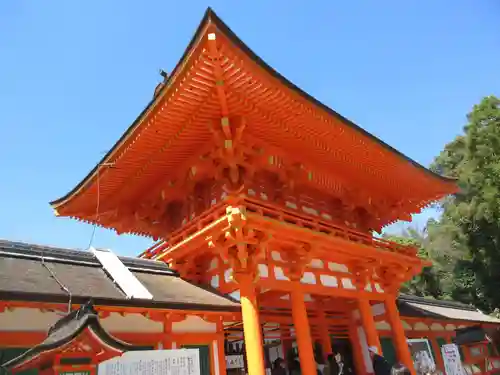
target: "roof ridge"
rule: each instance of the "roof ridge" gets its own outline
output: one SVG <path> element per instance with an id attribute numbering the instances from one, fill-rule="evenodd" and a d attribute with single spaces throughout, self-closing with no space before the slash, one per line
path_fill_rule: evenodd
<path id="1" fill-rule="evenodd" d="M 0 246 L 1 248 L 3 244 L 19 244 L 28 246 L 32 246 L 41 247 L 49 249 L 59 250 L 80 251 L 85 252 L 86 250 L 80 248 L 72 247 L 64 247 L 53 245 L 29 242 L 22 240 L 11 240 L 4 238 L 0 238 Z"/>
<path id="2" fill-rule="evenodd" d="M 100 266 L 98 259 L 90 252 L 73 248 L 68 248 L 42 245 L 24 242 L 0 239 L 0 256 L 24 257 L 35 258 L 43 257 L 46 259 L 50 258 L 50 261 L 61 263 L 93 264 Z M 118 257 L 124 264 L 128 268 L 132 270 L 148 271 L 153 272 L 167 272 L 173 275 L 179 275 L 176 271 L 171 269 L 166 263 L 158 261 L 146 259 L 142 259 L 129 256 L 122 256 L 118 255 Z"/>
<path id="3" fill-rule="evenodd" d="M 416 296 L 405 294 L 400 294 L 397 299 L 402 302 L 411 302 L 423 304 L 433 306 L 445 307 L 454 308 L 459 308 L 463 310 L 474 311 L 478 311 L 478 309 L 471 305 L 468 305 L 460 302 L 434 299 L 425 298 L 425 297 Z"/>

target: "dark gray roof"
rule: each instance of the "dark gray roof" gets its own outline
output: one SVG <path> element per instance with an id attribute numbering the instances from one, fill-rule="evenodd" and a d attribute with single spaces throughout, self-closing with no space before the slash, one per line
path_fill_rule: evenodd
<path id="1" fill-rule="evenodd" d="M 411 303 L 411 302 L 429 305 L 432 306 L 446 307 L 454 309 L 462 310 L 467 311 L 477 311 L 477 309 L 473 306 L 458 302 L 450 300 L 439 300 L 431 298 L 427 298 L 405 294 L 401 294 L 397 297 L 399 302 L 407 302 Z"/>
<path id="2" fill-rule="evenodd" d="M 96 305 L 138 306 L 176 309 L 227 310 L 232 311 L 240 308 L 237 302 L 209 287 L 195 285 L 181 278 L 163 262 L 127 257 L 118 257 L 148 290 L 153 296 L 153 300 L 127 299 L 125 295 L 108 275 L 91 252 L 0 240 L 0 300 L 22 300 L 52 302 L 68 302 L 68 293 L 64 291 L 59 282 L 69 290 L 74 303 L 85 303 L 90 297 Z"/>
<path id="3" fill-rule="evenodd" d="M 59 320 L 54 325 L 49 331 L 46 339 L 40 344 L 28 350 L 19 356 L 1 365 L 6 369 L 23 368 L 42 368 L 51 365 L 58 353 L 56 349 L 64 347 L 80 335 L 84 330 L 88 329 L 103 342 L 108 346 L 113 348 L 120 352 L 144 350 L 152 350 L 154 347 L 132 345 L 121 341 L 110 335 L 101 325 L 97 314 L 89 302 L 78 309 L 71 312 Z M 47 352 L 45 356 L 41 353 Z"/>
<path id="4" fill-rule="evenodd" d="M 414 317 L 427 317 L 435 319 L 455 321 L 457 320 L 483 323 L 500 324 L 500 319 L 495 318 L 485 314 L 479 310 L 472 306 L 453 301 L 445 301 L 406 295 L 400 295 L 398 298 L 398 308 L 401 316 Z"/>
<path id="5" fill-rule="evenodd" d="M 86 303 L 90 297 L 98 305 L 151 307 L 176 309 L 236 311 L 240 309 L 239 303 L 209 287 L 195 285 L 181 278 L 163 262 L 129 257 L 118 257 L 149 291 L 154 297 L 152 301 L 128 299 L 107 274 L 91 252 L 0 240 L 0 300 L 21 300 L 68 303 L 68 295 L 59 285 L 58 280 L 71 292 L 73 303 Z M 472 306 L 450 301 L 442 301 L 406 295 L 400 295 L 398 299 L 398 308 L 402 316 L 427 317 L 449 320 L 466 320 L 480 322 L 499 323 L 500 321 L 482 313 Z M 57 279 L 53 277 L 46 267 L 50 268 Z"/>

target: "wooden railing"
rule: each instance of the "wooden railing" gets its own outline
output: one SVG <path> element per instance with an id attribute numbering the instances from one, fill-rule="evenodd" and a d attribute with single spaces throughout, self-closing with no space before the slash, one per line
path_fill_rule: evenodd
<path id="1" fill-rule="evenodd" d="M 139 258 L 153 259 L 169 247 L 178 243 L 200 230 L 205 226 L 225 215 L 227 206 L 225 202 L 219 202 L 206 211 L 202 214 L 195 217 L 182 227 L 170 234 L 168 241 L 164 240 L 159 241 L 139 255 Z"/>
<path id="2" fill-rule="evenodd" d="M 341 239 L 361 244 L 382 250 L 407 256 L 415 257 L 417 253 L 417 248 L 410 245 L 404 245 L 356 231 L 350 228 L 333 224 L 316 216 L 301 213 L 278 206 L 272 203 L 246 197 L 239 200 L 233 204 L 245 206 L 248 212 L 255 212 L 262 216 L 319 232 Z M 220 218 L 226 214 L 227 202 L 219 202 L 204 213 L 195 217 L 181 228 L 174 232 L 169 237 L 168 242 L 163 240 L 157 243 L 138 256 L 141 258 L 152 259 L 170 247 L 184 240 L 191 235 L 202 229 L 203 227 Z"/>
<path id="3" fill-rule="evenodd" d="M 383 250 L 401 254 L 408 256 L 416 256 L 417 252 L 417 248 L 413 246 L 400 244 L 380 238 L 374 237 L 354 230 L 350 228 L 337 225 L 331 223 L 314 216 L 295 212 L 273 204 L 252 199 L 245 198 L 244 201 L 247 211 L 259 213 L 260 215 L 280 221 L 288 223 L 343 239 L 373 247 Z"/>

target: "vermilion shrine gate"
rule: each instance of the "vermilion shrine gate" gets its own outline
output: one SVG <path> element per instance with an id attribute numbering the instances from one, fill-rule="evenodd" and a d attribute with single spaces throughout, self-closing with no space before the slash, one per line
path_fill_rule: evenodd
<path id="1" fill-rule="evenodd" d="M 156 90 L 154 99 L 93 171 L 66 196 L 51 203 L 58 214 L 126 233 L 152 237 L 159 242 L 140 256 L 165 261 L 192 282 L 207 283 L 240 299 L 248 368 L 251 375 L 264 375 L 261 322 L 279 323 L 276 337 L 285 340 L 294 337 L 297 342 L 303 375 L 317 375 L 312 340 L 321 339 L 325 353 L 331 353 L 330 335 L 351 338 L 358 374 L 371 371 L 366 355 L 366 345 L 381 347 L 372 312 L 373 302 L 383 302 L 399 360 L 412 369 L 412 361 L 395 300 L 401 284 L 420 272 L 424 264 L 413 247 L 400 245 L 372 236 L 385 226 L 399 220 L 407 220 L 431 203 L 457 190 L 455 183 L 431 173 L 293 85 L 254 54 L 212 11 L 208 10 L 189 46 L 175 69 Z"/>

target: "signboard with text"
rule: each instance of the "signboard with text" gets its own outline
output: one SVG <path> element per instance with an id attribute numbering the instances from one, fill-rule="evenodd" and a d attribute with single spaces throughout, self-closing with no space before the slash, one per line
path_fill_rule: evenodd
<path id="1" fill-rule="evenodd" d="M 98 375 L 200 375 L 199 349 L 179 349 L 177 350 L 154 350 L 126 352 L 121 357 L 117 357 L 101 363 L 98 368 Z"/>
<path id="2" fill-rule="evenodd" d="M 244 362 L 243 355 L 227 355 L 226 358 L 226 368 L 229 369 L 240 369 L 244 368 Z"/>
<path id="3" fill-rule="evenodd" d="M 446 375 L 465 375 L 461 360 L 460 354 L 458 348 L 457 344 L 446 344 L 441 347 L 442 356 L 444 364 L 445 370 Z"/>

